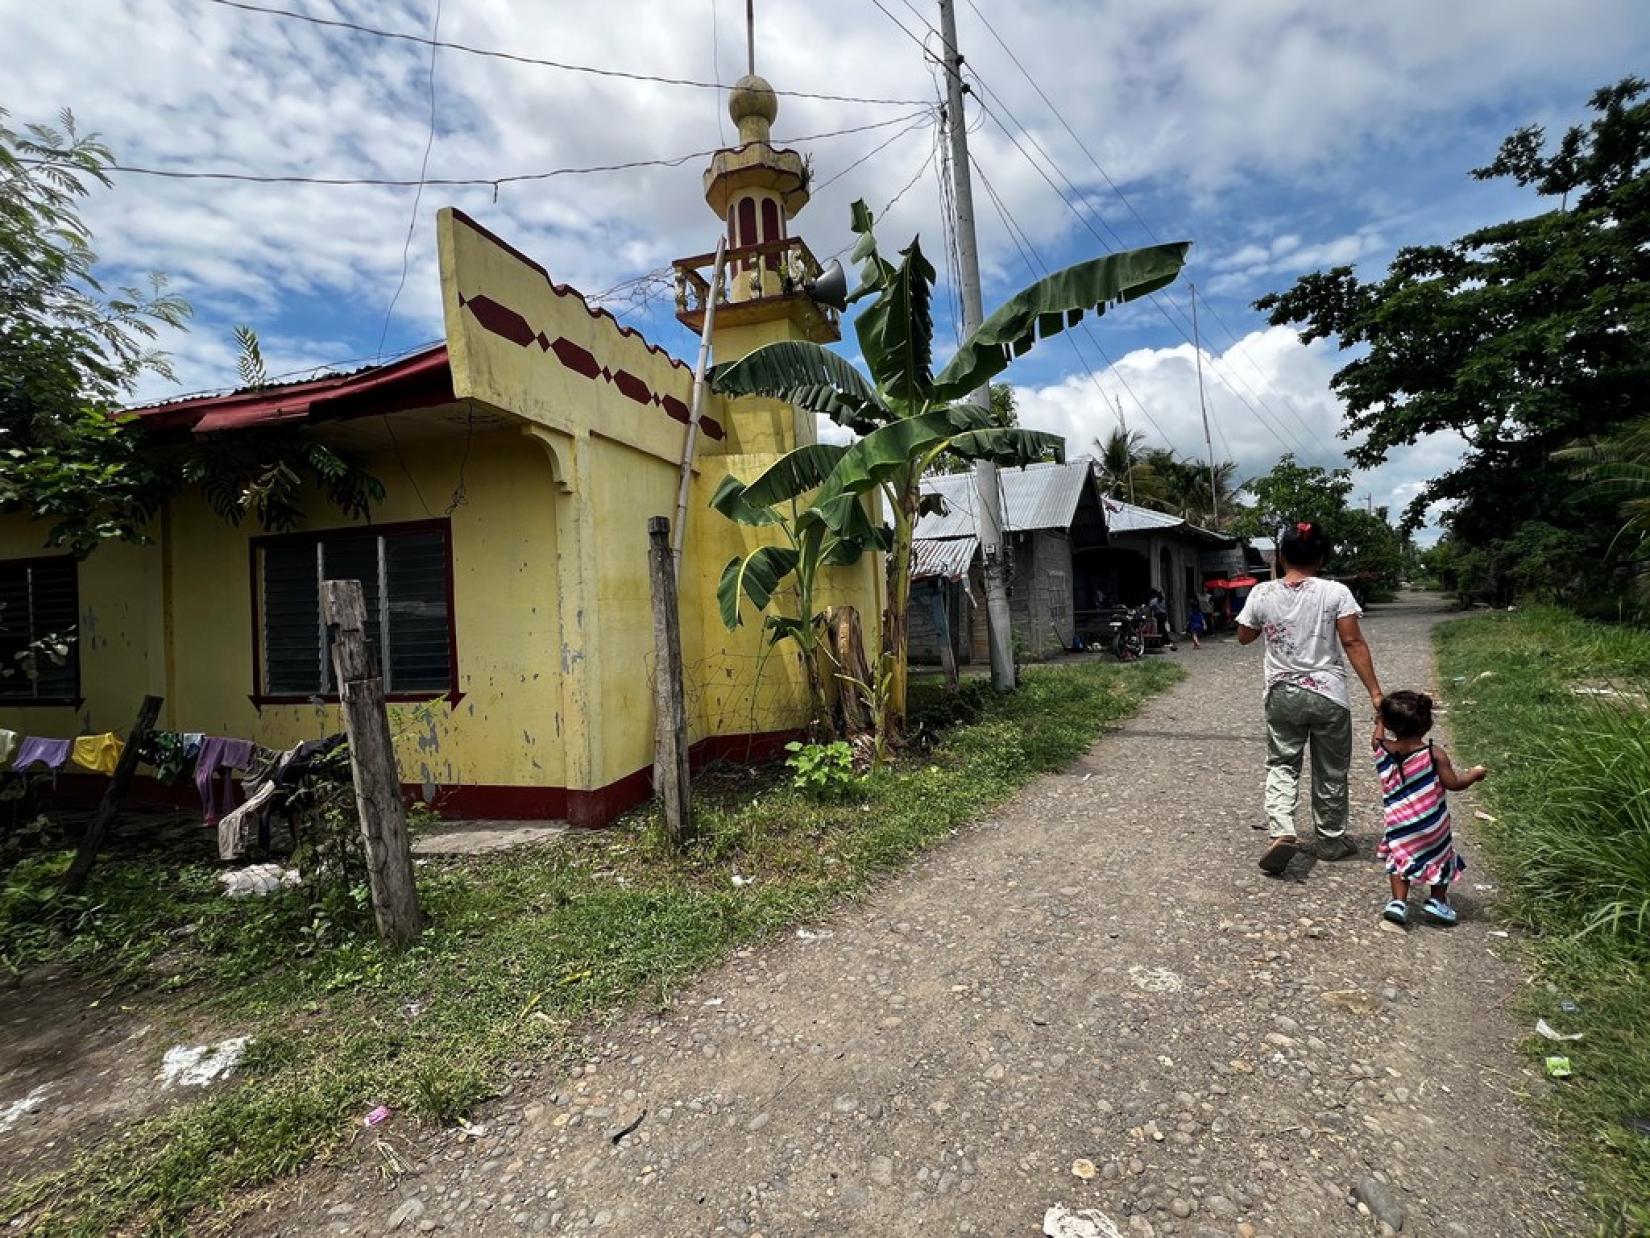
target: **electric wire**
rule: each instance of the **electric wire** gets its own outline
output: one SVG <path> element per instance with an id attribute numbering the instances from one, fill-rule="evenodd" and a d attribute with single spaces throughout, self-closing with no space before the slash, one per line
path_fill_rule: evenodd
<path id="1" fill-rule="evenodd" d="M 294 184 L 327 186 L 409 188 L 418 186 L 494 188 L 524 182 L 540 182 L 560 177 L 625 171 L 648 167 L 675 168 L 691 160 L 712 157 L 722 148 L 711 148 L 667 158 L 640 159 L 611 164 L 556 168 L 540 172 L 510 174 L 498 177 L 429 177 L 419 179 L 366 177 L 326 177 L 280 174 L 264 174 L 149 167 L 117 163 L 105 165 L 107 171 L 169 179 L 222 181 L 264 184 Z M 925 110 L 882 121 L 775 141 L 775 146 L 813 142 L 904 124 L 929 113 Z M 19 163 L 39 166 L 46 161 L 20 158 Z"/>
<path id="2" fill-rule="evenodd" d="M 1264 398 L 1245 382 L 1245 386 L 1268 411 L 1270 421 L 1239 391 L 1216 357 L 1209 353 L 1206 358 L 1212 372 L 1287 451 L 1299 451 L 1303 457 L 1310 458 L 1311 450 L 1297 440 L 1278 414 L 1265 405 Z M 1006 103 L 975 69 L 970 68 L 969 75 L 991 97 L 1067 185 L 1079 201 L 1083 201 L 1109 233 L 1116 248 L 1124 248 L 1125 244 L 1115 228 L 1087 202 L 1085 194 L 1071 180 L 1030 130 L 1013 113 Z M 1084 227 L 1106 248 L 1112 248 L 1081 209 L 1075 205 L 1022 145 L 1013 131 L 990 107 L 983 96 L 975 92 L 976 100 L 1015 148 L 1033 167 Z M 1187 343 L 1200 347 L 1182 322 L 1177 322 L 1156 295 L 1152 294 L 1149 299 L 1165 319 Z M 957 56 L 957 49 L 944 41 L 943 35 L 907 0 L 901 0 L 931 35 L 938 37 L 951 55 Z M 918 39 L 877 0 L 871 2 L 910 38 L 922 47 L 926 58 L 932 58 L 925 39 Z M 1017 66 L 1025 73 L 1024 67 L 1016 60 Z M 993 30 L 993 36 L 1001 40 Z"/>
<path id="3" fill-rule="evenodd" d="M 969 161 L 986 189 L 987 194 L 1033 278 L 1049 275 L 1049 269 L 1024 229 L 1013 216 L 972 153 Z M 1079 325 L 1105 361 L 1109 372 L 1115 377 L 1146 420 L 1172 450 L 1175 444 L 1128 382 L 1126 378 L 1084 321 Z M 1084 356 L 1074 333 L 1069 329 L 1061 334 L 1070 344 L 1085 372 L 1104 402 L 1107 394 L 1100 384 L 1093 367 Z"/>
<path id="4" fill-rule="evenodd" d="M 1111 176 L 1037 79 L 1027 68 L 973 0 L 967 0 L 970 7 L 992 37 L 1033 89 L 1139 226 L 1155 244 L 1161 239 L 1129 197 Z M 1342 453 L 1325 439 L 1321 430 L 1314 429 L 1276 382 L 1259 367 L 1248 354 L 1238 336 L 1223 321 L 1206 296 L 1201 296 L 1203 304 L 1215 318 L 1238 352 L 1266 385 L 1270 386 L 1305 433 L 1326 449 L 1330 460 Z M 1281 424 L 1282 419 L 1257 390 L 1248 389 Z M 1121 237 L 1107 224 L 1108 231 L 1121 242 Z M 976 69 L 973 74 L 985 86 Z"/>
<path id="5" fill-rule="evenodd" d="M 325 18 L 292 10 L 250 3 L 246 0 L 204 0 L 204 2 L 251 13 L 304 22 L 315 26 L 342 30 L 374 37 L 440 47 L 445 50 L 526 65 L 607 78 L 722 91 L 732 88 L 726 83 L 577 64 L 440 40 L 406 32 L 393 31 L 337 19 Z M 922 100 L 854 96 L 795 90 L 776 90 L 772 92 L 779 96 L 845 103 L 896 106 L 913 106 Z"/>

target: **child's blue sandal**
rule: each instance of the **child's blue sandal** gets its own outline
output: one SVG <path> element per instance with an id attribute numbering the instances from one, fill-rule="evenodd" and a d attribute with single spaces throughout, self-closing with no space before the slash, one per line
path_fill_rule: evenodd
<path id="1" fill-rule="evenodd" d="M 1408 909 L 1406 901 L 1401 899 L 1393 899 L 1385 907 L 1382 914 L 1384 919 L 1400 926 L 1406 925 L 1408 918 Z"/>
<path id="2" fill-rule="evenodd" d="M 1448 927 L 1456 925 L 1458 918 L 1456 911 L 1446 902 L 1437 898 L 1431 898 L 1424 905 L 1424 913 L 1430 921 L 1438 925 Z"/>

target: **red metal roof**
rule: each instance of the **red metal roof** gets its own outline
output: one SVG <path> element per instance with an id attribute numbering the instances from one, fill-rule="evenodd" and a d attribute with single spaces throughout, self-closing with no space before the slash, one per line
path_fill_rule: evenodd
<path id="1" fill-rule="evenodd" d="M 130 410 L 145 428 L 158 432 L 214 433 L 295 422 L 344 419 L 453 402 L 453 395 L 447 347 L 442 344 L 393 362 L 301 382 L 246 389 L 217 396 L 194 397 Z"/>

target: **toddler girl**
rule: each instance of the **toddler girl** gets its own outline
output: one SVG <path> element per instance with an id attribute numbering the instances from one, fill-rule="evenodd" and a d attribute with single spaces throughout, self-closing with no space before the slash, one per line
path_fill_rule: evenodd
<path id="1" fill-rule="evenodd" d="M 1382 697 L 1374 743 L 1376 767 L 1383 789 L 1385 826 L 1378 854 L 1385 859 L 1393 897 L 1383 911 L 1384 918 L 1401 926 L 1408 921 L 1408 894 L 1412 881 L 1431 886 L 1423 912 L 1434 924 L 1454 926 L 1458 916 L 1448 901 L 1448 886 L 1466 866 L 1455 852 L 1445 790 L 1460 791 L 1482 780 L 1488 772 L 1482 765 L 1458 774 L 1445 751 L 1424 738 L 1433 725 L 1431 697 L 1421 693 L 1401 691 Z"/>

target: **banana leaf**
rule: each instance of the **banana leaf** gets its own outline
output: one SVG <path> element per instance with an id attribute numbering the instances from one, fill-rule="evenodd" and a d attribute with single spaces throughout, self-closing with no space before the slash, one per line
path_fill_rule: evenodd
<path id="1" fill-rule="evenodd" d="M 1135 300 L 1173 282 L 1183 265 L 1191 242 L 1175 242 L 1120 252 L 1065 268 L 1025 288 L 989 316 L 964 343 L 932 384 L 933 399 L 955 401 L 982 387 L 1040 339 L 1076 325 L 1088 309 L 1102 315 L 1107 305 Z M 868 349 L 865 354 L 875 374 L 877 368 Z"/>
<path id="2" fill-rule="evenodd" d="M 881 389 L 892 399 L 915 405 L 927 401 L 933 386 L 932 359 L 933 322 L 931 312 L 932 288 L 937 272 L 920 251 L 920 243 L 916 239 L 901 253 L 902 262 L 885 281 L 876 300 L 856 315 L 855 328 L 866 363 Z"/>
<path id="3" fill-rule="evenodd" d="M 738 478 L 730 474 L 723 479 L 712 496 L 709 506 L 733 522 L 743 525 L 756 527 L 769 526 L 780 522 L 782 516 L 770 507 L 751 504 L 746 498 L 746 487 Z"/>
<path id="4" fill-rule="evenodd" d="M 870 382 L 844 357 L 809 341 L 780 341 L 757 348 L 738 361 L 714 367 L 710 376 L 713 389 L 728 395 L 759 395 L 781 400 L 803 409 L 831 417 L 834 422 L 865 431 L 888 418 Z"/>
<path id="5" fill-rule="evenodd" d="M 920 456 L 953 436 L 955 432 L 945 410 L 899 420 L 864 437 L 847 448 L 826 480 L 816 504 L 824 513 L 828 524 L 837 530 L 845 527 L 848 511 L 835 503 L 840 496 L 861 494 L 885 482 L 901 470 L 908 467 Z"/>
<path id="6" fill-rule="evenodd" d="M 967 432 L 954 436 L 948 445 L 949 450 L 968 460 L 987 460 L 1005 467 L 1020 467 L 1052 457 L 1062 463 L 1065 458 L 1065 438 L 1060 435 L 1017 428 L 994 428 Z"/>
<path id="7" fill-rule="evenodd" d="M 755 506 L 770 507 L 777 503 L 797 498 L 822 485 L 831 474 L 841 458 L 850 449 L 842 444 L 813 444 L 797 448 L 783 456 L 752 482 L 744 491 L 744 501 Z"/>
<path id="8" fill-rule="evenodd" d="M 718 585 L 717 596 L 722 620 L 730 632 L 741 625 L 740 605 L 741 595 L 747 597 L 759 612 L 764 608 L 783 579 L 795 569 L 799 557 L 797 551 L 789 547 L 763 546 L 744 557 L 735 556 L 726 566 Z"/>

